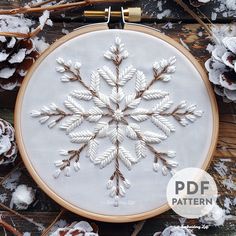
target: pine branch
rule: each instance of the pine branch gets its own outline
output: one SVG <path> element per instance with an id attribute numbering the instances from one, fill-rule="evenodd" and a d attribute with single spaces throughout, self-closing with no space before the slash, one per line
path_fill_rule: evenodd
<path id="1" fill-rule="evenodd" d="M 103 94 L 99 94 L 99 92 L 90 87 L 85 83 L 80 74 L 80 68 L 81 64 L 78 62 L 75 63 L 75 65 L 72 65 L 72 61 L 65 62 L 63 58 L 59 58 L 58 57 L 57 62 L 60 66 L 57 69 L 58 72 L 64 74 L 61 79 L 64 82 L 74 82 L 76 81 L 80 83 L 94 98 L 95 103 L 97 103 L 96 105 L 100 104 L 102 108 L 103 107 L 106 107 L 111 114 L 115 113 L 114 112 L 109 103 L 109 97 Z"/>
<path id="2" fill-rule="evenodd" d="M 162 170 L 163 175 L 167 175 L 168 172 L 166 171 L 172 171 L 172 168 L 174 168 L 178 166 L 178 163 L 174 161 L 168 160 L 165 158 L 171 158 L 175 157 L 175 152 L 171 151 L 165 152 L 161 152 L 159 151 L 155 148 L 148 142 L 140 131 L 136 129 L 132 129 L 135 134 L 136 139 L 143 143 L 154 155 L 154 161 L 153 165 L 156 166 L 159 159 L 161 161 L 163 165 Z M 124 119 L 121 121 L 126 125 L 128 126 L 130 124 Z M 141 159 L 139 158 L 136 160 L 138 161 Z M 139 152 L 138 155 L 140 156 Z M 153 169 L 156 171 L 158 170 Z"/>
<path id="3" fill-rule="evenodd" d="M 48 122 L 48 125 L 49 128 L 51 128 L 55 126 L 58 123 L 65 118 L 73 115 L 72 113 L 68 113 L 63 110 L 59 108 L 53 103 L 54 104 L 48 105 L 50 106 L 45 106 L 39 110 L 35 110 L 31 111 L 31 116 L 34 117 L 39 118 L 39 122 L 42 124 Z M 50 118 L 55 118 L 53 121 L 52 119 L 49 123 Z"/>
<path id="4" fill-rule="evenodd" d="M 168 60 L 163 59 L 161 62 L 157 63 L 155 63 L 153 67 L 153 71 L 154 75 L 152 80 L 141 89 L 139 89 L 139 85 L 137 90 L 136 88 L 136 93 L 133 97 L 134 102 L 135 101 L 139 101 L 144 95 L 147 98 L 152 98 L 150 96 L 154 96 L 155 95 L 150 95 L 147 97 L 147 91 L 152 87 L 154 83 L 160 80 L 167 81 L 170 79 L 170 75 L 168 74 L 171 74 L 175 72 L 175 67 L 174 65 L 176 61 L 177 60 L 173 57 Z M 140 73 L 138 73 L 138 75 L 139 79 L 144 81 L 144 75 Z M 122 111 L 123 112 L 130 108 L 128 103 Z M 158 95 L 155 94 L 156 98 L 158 96 L 163 97 L 167 95 L 166 93 Z M 129 95 L 130 97 L 132 96 L 130 95 Z"/>
<path id="5" fill-rule="evenodd" d="M 60 155 L 67 156 L 67 158 L 62 160 L 57 161 L 54 163 L 56 167 L 59 167 L 54 174 L 55 179 L 56 178 L 59 177 L 61 171 L 66 170 L 66 168 L 70 168 L 72 160 L 73 162 L 74 160 L 74 167 L 76 171 L 79 169 L 79 161 L 81 152 L 90 145 L 90 141 L 95 141 L 95 140 L 100 134 L 102 127 L 97 127 L 99 128 L 95 128 L 95 130 L 92 136 L 83 141 L 84 144 L 78 149 L 68 150 L 63 150 L 59 153 L 62 154 Z M 77 133 L 70 133 L 70 135 L 72 138 L 77 139 L 76 134 Z M 111 119 L 111 120 L 104 124 L 109 125 L 113 122 L 113 119 Z M 68 176 L 67 173 L 66 175 Z M 92 158 L 91 156 L 90 158 Z"/>
<path id="6" fill-rule="evenodd" d="M 197 106 L 195 105 L 189 105 L 188 107 L 185 101 L 183 101 L 171 112 L 164 112 L 164 111 L 159 114 L 161 116 L 171 116 L 183 126 L 187 126 L 189 123 L 193 123 L 196 119 L 202 116 L 203 112 L 200 110 L 196 110 Z"/>

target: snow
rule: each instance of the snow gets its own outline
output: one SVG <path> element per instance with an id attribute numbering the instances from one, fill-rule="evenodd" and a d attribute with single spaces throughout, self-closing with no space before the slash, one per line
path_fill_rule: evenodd
<path id="1" fill-rule="evenodd" d="M 230 10 L 236 10 L 236 1 L 234 0 L 226 0 L 225 3 L 226 7 Z"/>
<path id="2" fill-rule="evenodd" d="M 27 232 L 25 232 L 24 231 L 23 236 L 31 236 L 31 233 Z"/>
<path id="3" fill-rule="evenodd" d="M 4 36 L 0 36 L 0 42 L 6 42 L 6 38 Z"/>
<path id="4" fill-rule="evenodd" d="M 18 82 L 16 81 L 12 83 L 2 84 L 0 86 L 2 87 L 0 88 L 6 90 L 10 91 L 14 89 L 18 84 Z"/>
<path id="5" fill-rule="evenodd" d="M 7 15 L 0 15 L 0 32 L 8 32 L 23 33 L 27 34 L 28 33 L 34 28 L 37 23 L 34 21 L 25 17 L 23 14 L 18 14 L 13 16 Z M 45 42 L 45 38 L 43 37 L 35 37 L 32 39 L 35 45 L 36 49 L 40 52 L 44 51 L 44 50 L 50 45 Z M 39 21 L 42 29 L 45 24 L 52 26 L 52 22 L 49 18 L 49 13 L 48 11 L 44 11 L 43 15 L 39 17 Z M 11 38 L 13 39 L 9 42 L 8 47 L 11 48 L 14 46 L 14 38 Z M 5 43 L 6 39 L 6 38 L 2 36 L 0 36 L 0 41 Z M 1 55 L 0 57 L 0 62 L 1 60 Z"/>
<path id="6" fill-rule="evenodd" d="M 215 205 L 211 211 L 212 212 L 210 212 L 206 215 L 200 218 L 199 221 L 204 224 L 216 226 L 219 226 L 224 224 L 226 218 L 225 211 L 226 210 L 224 210 L 217 205 Z"/>
<path id="7" fill-rule="evenodd" d="M 15 189 L 17 185 L 17 181 L 18 182 L 21 175 L 21 171 L 17 170 L 11 174 L 3 183 L 4 184 L 2 184 L 4 188 L 11 191 Z"/>
<path id="8" fill-rule="evenodd" d="M 223 25 L 217 25 L 219 26 L 214 25 L 211 29 L 212 31 L 214 36 L 213 39 L 216 45 L 219 44 L 221 44 L 221 41 L 226 37 L 234 37 L 236 34 L 236 24 L 227 24 Z"/>
<path id="9" fill-rule="evenodd" d="M 201 37 L 203 36 L 203 32 L 201 30 L 199 33 L 198 31 L 198 36 Z"/>
<path id="10" fill-rule="evenodd" d="M 162 12 L 157 14 L 157 19 L 162 19 L 166 17 L 170 16 L 171 12 L 171 10 L 169 9 L 167 9 L 163 11 Z"/>
<path id="11" fill-rule="evenodd" d="M 148 15 L 152 17 L 156 17 L 158 19 L 162 19 L 169 16 L 171 13 L 172 12 L 171 9 L 166 9 L 165 6 L 165 4 L 169 1 L 165 0 L 146 0 L 144 1 L 140 1 L 140 6 L 142 9 L 144 15 Z"/>
<path id="12" fill-rule="evenodd" d="M 7 60 L 5 59 L 10 55 L 5 52 L 0 52 L 0 62 Z"/>
<path id="13" fill-rule="evenodd" d="M 67 29 L 63 28 L 62 31 L 62 33 L 66 35 L 70 33 L 69 32 Z"/>
<path id="14" fill-rule="evenodd" d="M 143 13 L 143 14 L 147 15 L 151 17 L 157 17 L 157 19 L 161 19 L 167 17 L 169 17 L 173 10 L 174 9 L 167 9 L 166 6 L 167 0 L 145 0 L 140 2 Z M 236 1 L 234 0 L 197 0 L 201 3 L 205 3 L 207 5 L 203 7 L 207 7 L 208 2 L 213 2 L 215 7 L 214 7 L 212 12 L 211 15 L 211 20 L 213 21 L 217 19 L 217 16 L 228 17 L 236 17 L 236 12 L 235 14 L 236 8 Z"/>
<path id="15" fill-rule="evenodd" d="M 14 73 L 16 69 L 14 68 L 2 68 L 4 69 L 0 70 L 0 77 L 6 79 L 10 78 Z"/>
<path id="16" fill-rule="evenodd" d="M 236 191 L 236 185 L 232 179 L 234 177 L 230 176 L 228 179 L 224 179 L 222 182 L 225 187 L 229 190 L 231 190 Z"/>
<path id="17" fill-rule="evenodd" d="M 219 162 L 215 164 L 214 167 L 214 168 L 218 173 L 221 177 L 225 176 L 228 170 L 227 166 L 222 162 Z"/>
<path id="18" fill-rule="evenodd" d="M 145 0 L 140 2 L 143 13 L 143 14 L 148 15 L 151 17 L 157 17 L 157 19 L 161 19 L 169 16 L 173 10 L 174 9 L 166 9 L 166 6 L 165 6 L 168 1 L 166 0 Z M 205 8 L 209 2 L 213 2 L 215 7 L 214 7 L 212 12 L 211 15 L 211 20 L 213 21 L 217 19 L 217 16 L 230 17 L 236 17 L 236 12 L 235 14 L 236 8 L 236 1 L 234 0 L 197 0 L 201 3 L 205 3 L 206 4 Z"/>
<path id="19" fill-rule="evenodd" d="M 198 0 L 199 2 L 206 3 L 212 1 L 210 0 Z"/>
<path id="20" fill-rule="evenodd" d="M 17 186 L 17 187 L 14 192 L 13 192 L 11 201 L 10 206 L 12 209 L 15 204 L 16 209 L 22 210 L 23 209 L 27 209 L 30 204 L 34 201 L 35 197 L 35 192 L 31 187 L 27 187 L 27 186 L 22 184 L 22 185 Z"/>
<path id="21" fill-rule="evenodd" d="M 16 40 L 13 36 L 7 46 L 9 48 L 13 48 L 15 46 Z"/>
<path id="22" fill-rule="evenodd" d="M 45 10 L 42 15 L 42 16 L 39 17 L 39 21 L 41 30 L 43 29 L 45 24 L 49 25 L 50 26 L 54 25 L 53 24 L 51 20 L 49 19 L 50 13 L 48 10 Z"/>
<path id="23" fill-rule="evenodd" d="M 212 14 L 212 20 L 216 20 L 218 14 L 220 14 L 224 17 L 236 17 L 235 10 L 236 12 L 236 1 L 234 0 L 214 0 L 214 2 L 216 6 L 213 11 Z"/>
<path id="24" fill-rule="evenodd" d="M 0 155 L 7 152 L 9 149 L 10 151 L 11 146 L 11 142 L 8 136 L 6 135 L 1 135 L 0 138 Z"/>
<path id="25" fill-rule="evenodd" d="M 0 202 L 2 203 L 6 202 L 8 198 L 6 193 L 2 193 L 1 195 L 0 193 Z"/>
<path id="26" fill-rule="evenodd" d="M 211 15 L 212 22 L 213 20 L 214 22 L 217 18 L 217 13 L 216 12 L 212 12 Z"/>
<path id="27" fill-rule="evenodd" d="M 45 38 L 44 37 L 38 38 L 40 37 L 35 37 L 33 40 L 35 47 L 37 50 L 37 51 L 42 52 L 48 48 L 49 46 L 49 44 L 45 42 Z"/>
<path id="28" fill-rule="evenodd" d="M 53 232 L 55 232 L 57 229 L 62 228 L 63 228 L 67 225 L 69 224 L 64 220 L 61 219 L 57 221 L 52 227 L 50 231 Z"/>
<path id="29" fill-rule="evenodd" d="M 14 32 L 25 33 L 29 33 L 30 30 L 29 29 L 35 22 L 30 19 L 25 18 L 23 14 L 19 14 L 14 16 L 6 15 L 0 15 L 0 31 L 3 32 Z"/>
<path id="30" fill-rule="evenodd" d="M 161 29 L 172 29 L 173 27 L 173 23 L 169 22 L 167 23 L 161 27 L 163 28 Z"/>
<path id="31" fill-rule="evenodd" d="M 16 53 L 12 55 L 9 61 L 11 64 L 17 63 L 21 63 L 25 58 L 26 54 L 26 50 L 28 49 L 23 48 L 21 49 Z"/>
<path id="32" fill-rule="evenodd" d="M 226 213 L 230 213 L 231 207 L 233 204 L 230 199 L 231 198 L 226 197 L 224 200 L 224 208 L 226 208 Z"/>

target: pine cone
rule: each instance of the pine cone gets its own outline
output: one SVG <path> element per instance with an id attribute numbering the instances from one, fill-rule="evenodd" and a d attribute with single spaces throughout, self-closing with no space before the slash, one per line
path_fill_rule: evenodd
<path id="1" fill-rule="evenodd" d="M 212 57 L 206 62 L 205 66 L 209 73 L 209 80 L 216 85 L 215 92 L 219 95 L 224 97 L 226 101 L 231 101 L 236 102 L 236 37 L 226 37 L 222 40 L 222 44 L 216 45 L 212 53 Z"/>
<path id="2" fill-rule="evenodd" d="M 0 90 L 12 90 L 21 84 L 23 79 L 27 72 L 27 71 L 31 66 L 39 55 L 38 51 L 35 48 L 33 41 L 30 39 L 18 39 L 14 37 L 0 37 Z"/>
<path id="3" fill-rule="evenodd" d="M 82 221 L 78 222 L 74 222 L 66 227 L 57 229 L 56 231 L 50 234 L 50 236 L 78 236 L 82 235 L 91 236 L 98 236 L 98 234 L 96 233 L 94 233 L 98 231 L 98 229 L 96 225 L 92 225 L 92 227 L 88 222 Z"/>
<path id="4" fill-rule="evenodd" d="M 10 123 L 0 118 L 0 164 L 7 164 L 13 162 L 14 162 L 15 159 L 17 155 L 17 148 L 15 140 L 15 133 L 14 129 Z"/>

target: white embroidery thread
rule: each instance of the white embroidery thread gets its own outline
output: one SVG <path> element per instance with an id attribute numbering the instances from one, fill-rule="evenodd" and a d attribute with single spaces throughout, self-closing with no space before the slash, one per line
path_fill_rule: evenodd
<path id="1" fill-rule="evenodd" d="M 60 128 L 68 134 L 71 142 L 80 144 L 79 148 L 75 150 L 61 150 L 60 153 L 64 158 L 55 162 L 56 170 L 53 176 L 57 179 L 63 170 L 65 176 L 70 176 L 71 172 L 71 165 L 76 172 L 81 168 L 79 163 L 81 152 L 85 151 L 87 156 L 93 163 L 101 168 L 105 167 L 114 161 L 115 163 L 115 169 L 107 183 L 107 188 L 110 192 L 110 196 L 114 198 L 114 206 L 119 206 L 119 198 L 125 196 L 126 191 L 131 185 L 128 179 L 121 173 L 120 166 L 120 162 L 124 164 L 129 171 L 132 166 L 146 157 L 147 149 L 154 155 L 153 170 L 157 172 L 161 168 L 162 174 L 174 173 L 174 169 L 178 166 L 177 162 L 172 160 L 176 155 L 175 151 L 159 151 L 155 145 L 168 138 L 175 129 L 174 125 L 167 119 L 172 116 L 181 126 L 186 126 L 202 116 L 202 111 L 197 109 L 196 105 L 187 106 L 187 102 L 183 101 L 171 111 L 170 110 L 173 103 L 170 98 L 168 92 L 151 88 L 154 83 L 161 82 L 169 82 L 176 70 L 175 64 L 176 60 L 174 56 L 167 60 L 163 59 L 153 64 L 153 78 L 149 83 L 145 75 L 142 71 L 136 70 L 131 64 L 121 71 L 120 66 L 124 60 L 128 58 L 129 54 L 120 38 L 116 37 L 114 45 L 111 46 L 109 50 L 105 52 L 104 57 L 112 62 L 115 70 L 105 66 L 92 73 L 89 86 L 81 77 L 80 72 L 82 66 L 80 62 L 65 61 L 62 57 L 56 60 L 58 65 L 55 70 L 61 74 L 61 81 L 67 83 L 69 82 L 80 83 L 84 89 L 72 91 L 64 102 L 65 110 L 61 109 L 54 103 L 48 106 L 43 106 L 41 109 L 32 111 L 30 116 L 39 118 L 41 124 L 47 123 L 49 128 L 52 128 L 60 122 Z M 142 131 L 138 123 L 144 122 L 149 119 L 157 127 L 160 132 Z M 97 153 L 99 145 L 98 139 L 104 138 L 109 137 L 112 145 L 101 154 Z M 121 144 L 126 137 L 135 141 L 135 150 L 136 156 L 134 156 Z M 75 131 L 85 120 L 96 124 L 93 131 L 89 130 Z M 125 95 L 123 88 L 129 81 L 135 79 L 135 90 L 132 94 Z M 139 106 L 143 99 L 147 101 L 153 100 L 158 101 L 154 108 L 149 109 Z M 111 89 L 109 96 L 102 93 L 100 84 L 103 79 Z M 79 102 L 80 100 L 87 101 L 93 101 L 94 106 L 87 111 Z M 105 117 L 110 119 L 107 121 L 102 121 Z"/>

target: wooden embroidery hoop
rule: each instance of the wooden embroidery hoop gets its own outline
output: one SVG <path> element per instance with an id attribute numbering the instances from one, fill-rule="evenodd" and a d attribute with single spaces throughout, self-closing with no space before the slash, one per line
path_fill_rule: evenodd
<path id="1" fill-rule="evenodd" d="M 96 220 L 101 221 L 117 223 L 138 221 L 158 215 L 170 209 L 167 203 L 156 209 L 142 213 L 133 215 L 112 216 L 108 215 L 104 215 L 86 211 L 73 205 L 57 195 L 39 176 L 31 163 L 24 146 L 21 128 L 21 117 L 20 117 L 23 98 L 29 81 L 34 71 L 46 57 L 58 47 L 67 41 L 90 32 L 106 30 L 109 30 L 108 24 L 110 16 L 107 23 L 98 23 L 82 27 L 61 38 L 54 43 L 41 55 L 31 68 L 25 78 L 18 94 L 14 115 L 14 121 L 16 133 L 16 138 L 20 153 L 27 169 L 35 181 L 44 192 L 63 207 L 79 215 Z M 195 58 L 182 46 L 172 39 L 152 28 L 142 25 L 131 23 L 126 23 L 124 20 L 124 15 L 123 13 L 124 30 L 140 32 L 156 37 L 168 43 L 174 47 L 187 57 L 197 70 L 201 76 L 202 79 L 208 92 L 212 108 L 213 126 L 211 140 L 211 144 L 204 162 L 201 167 L 204 171 L 207 169 L 213 156 L 216 147 L 219 127 L 219 118 L 217 105 L 215 97 L 211 86 L 207 76 L 204 70 Z"/>

